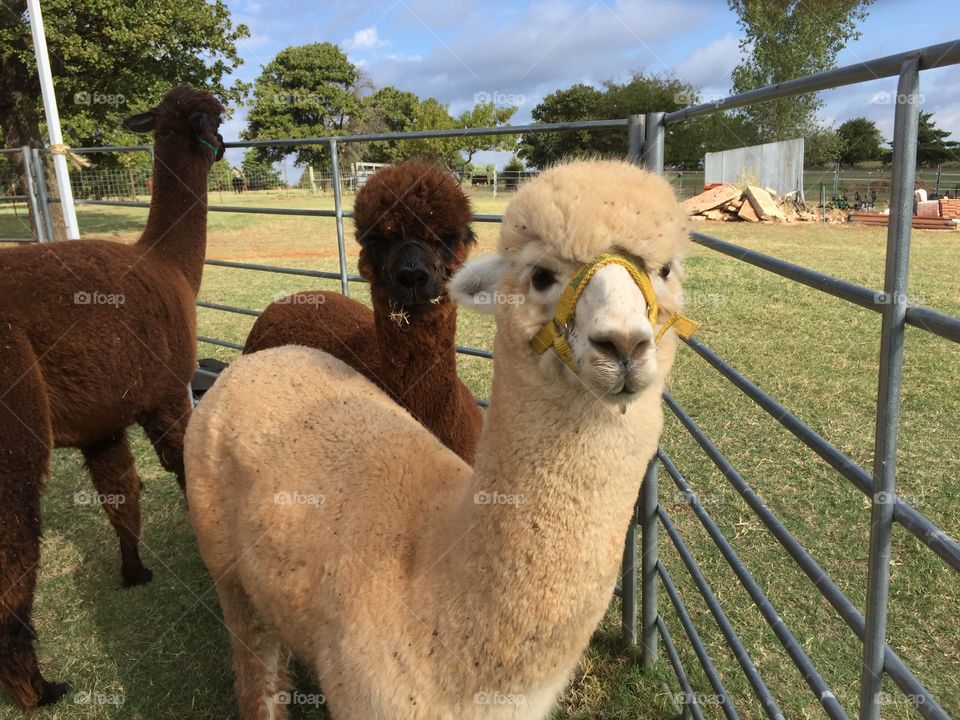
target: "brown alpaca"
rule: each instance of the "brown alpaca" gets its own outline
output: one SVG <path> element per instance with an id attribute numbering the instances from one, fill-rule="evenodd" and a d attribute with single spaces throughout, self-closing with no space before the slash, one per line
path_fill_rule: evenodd
<path id="1" fill-rule="evenodd" d="M 373 310 L 338 293 L 315 291 L 298 293 L 272 303 L 252 327 L 243 353 L 292 344 L 308 346 L 331 353 L 375 382 L 458 455 L 472 464 L 483 420 L 470 390 L 456 377 L 456 308 L 443 291 L 446 281 L 462 266 L 475 239 L 470 227 L 471 208 L 458 183 L 443 169 L 421 162 L 409 162 L 375 172 L 356 196 L 354 216 L 357 240 L 360 244 L 359 271 L 371 284 Z"/>
<path id="2" fill-rule="evenodd" d="M 126 427 L 139 422 L 152 442 L 162 465 L 184 485 L 183 438 L 190 411 L 187 388 L 195 365 L 195 300 L 201 280 L 206 242 L 206 187 L 209 168 L 224 152 L 218 128 L 223 107 L 212 95 L 183 86 L 171 90 L 156 108 L 123 121 L 130 131 L 156 131 L 153 174 L 155 187 L 145 231 L 134 245 L 92 239 L 0 250 L 0 538 L 0 683 L 13 703 L 26 710 L 57 701 L 68 689 L 67 684 L 48 682 L 40 673 L 34 648 L 35 633 L 31 619 L 41 535 L 40 498 L 53 447 L 78 447 L 82 451 L 99 499 L 120 540 L 122 584 L 127 587 L 149 582 L 153 573 L 142 564 L 138 549 L 140 526 L 139 492 L 142 487 L 127 440 Z"/>

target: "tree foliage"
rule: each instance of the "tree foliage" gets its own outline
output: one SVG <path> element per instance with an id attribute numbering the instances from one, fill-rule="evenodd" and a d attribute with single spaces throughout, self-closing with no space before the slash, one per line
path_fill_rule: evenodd
<path id="1" fill-rule="evenodd" d="M 605 82 L 600 90 L 580 83 L 547 95 L 530 113 L 536 122 L 552 123 L 621 118 L 653 111 L 673 111 L 699 102 L 699 93 L 695 88 L 676 79 L 637 74 L 625 83 Z M 719 112 L 701 119 L 681 122 L 668 128 L 665 140 L 665 165 L 675 167 L 699 167 L 705 152 L 752 144 L 757 133 L 744 118 Z M 623 157 L 628 151 L 627 132 L 622 128 L 528 134 L 521 139 L 518 155 L 530 165 L 543 168 L 564 158 L 594 155 Z"/>
<path id="2" fill-rule="evenodd" d="M 837 53 L 850 41 L 860 37 L 857 26 L 867 16 L 867 8 L 874 0 L 834 0 L 814 3 L 797 0 L 728 0 L 730 8 L 736 13 L 743 37 L 739 45 L 745 57 L 732 73 L 733 90 L 737 93 L 834 68 Z M 791 98 L 771 101 L 744 108 L 740 111 L 757 129 L 758 139 L 764 142 L 782 140 L 805 135 L 816 129 L 816 114 L 822 103 L 814 93 Z"/>
<path id="3" fill-rule="evenodd" d="M 952 134 L 935 126 L 933 119 L 933 112 L 921 112 L 919 117 L 917 163 L 922 166 L 935 166 L 941 163 L 960 160 L 960 142 L 946 140 Z"/>
<path id="4" fill-rule="evenodd" d="M 874 122 L 864 117 L 858 117 L 845 122 L 837 129 L 836 134 L 839 141 L 839 148 L 838 159 L 841 165 L 850 166 L 863 162 L 881 159 L 883 138 L 878 128 Z"/>
<path id="5" fill-rule="evenodd" d="M 324 42 L 284 48 L 266 65 L 254 84 L 253 104 L 247 116 L 248 126 L 242 134 L 245 138 L 258 140 L 313 137 L 343 134 L 351 120 L 361 114 L 360 90 L 365 79 L 339 47 L 331 43 Z M 298 146 L 294 152 L 297 164 L 328 165 L 330 160 L 329 145 L 325 144 Z M 280 161 L 291 152 L 287 147 L 260 148 L 259 155 L 263 160 Z"/>
<path id="6" fill-rule="evenodd" d="M 509 121 L 518 109 L 514 106 L 498 106 L 491 102 L 477 102 L 472 109 L 462 112 L 457 119 L 457 126 L 463 128 L 499 127 L 509 125 Z M 513 150 L 517 142 L 517 135 L 491 135 L 489 136 L 468 136 L 461 139 L 461 150 L 466 154 L 465 163 L 470 163 L 477 151 Z"/>
<path id="7" fill-rule="evenodd" d="M 227 76 L 243 62 L 236 51 L 236 41 L 249 35 L 248 27 L 234 24 L 223 0 L 166 0 L 162 4 L 149 0 L 43 0 L 43 12 L 47 42 L 65 142 L 74 145 L 129 143 L 136 138 L 118 125 L 121 118 L 156 104 L 168 89 L 182 82 L 210 89 L 226 104 L 240 102 L 249 88 L 240 81 L 226 85 Z M 6 146 L 41 145 L 43 116 L 41 96 L 25 0 L 4 0 L 4 12 L 0 12 L 0 119 Z M 95 158 L 99 166 L 116 166 L 109 155 Z"/>
<path id="8" fill-rule="evenodd" d="M 824 167 L 834 165 L 840 157 L 841 141 L 836 131 L 828 128 L 818 128 L 807 133 L 804 144 L 804 167 Z"/>

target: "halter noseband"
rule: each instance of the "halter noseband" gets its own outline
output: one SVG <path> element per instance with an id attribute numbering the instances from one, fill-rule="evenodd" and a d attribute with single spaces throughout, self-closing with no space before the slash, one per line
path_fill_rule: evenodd
<path id="1" fill-rule="evenodd" d="M 576 306 L 589 281 L 598 270 L 610 264 L 617 264 L 625 268 L 642 293 L 647 305 L 647 316 L 652 328 L 656 326 L 659 308 L 652 283 L 648 275 L 632 261 L 623 255 L 607 253 L 581 265 L 576 271 L 557 302 L 553 318 L 549 321 L 531 338 L 530 343 L 535 352 L 541 354 L 550 348 L 574 374 L 579 374 L 579 366 L 574 358 L 569 344 L 561 331 L 573 318 Z M 655 345 L 659 343 L 669 328 L 673 327 L 682 338 L 690 338 L 697 328 L 697 323 L 674 311 L 655 335 Z"/>

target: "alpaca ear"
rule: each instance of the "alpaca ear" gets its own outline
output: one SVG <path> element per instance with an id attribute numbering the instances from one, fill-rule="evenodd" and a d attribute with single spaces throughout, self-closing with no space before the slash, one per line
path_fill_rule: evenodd
<path id="1" fill-rule="evenodd" d="M 459 305 L 470 308 L 478 312 L 490 314 L 494 311 L 495 303 L 491 301 L 495 296 L 506 262 L 502 255 L 490 254 L 470 260 L 452 277 L 447 286 L 448 293 Z"/>
<path id="2" fill-rule="evenodd" d="M 146 133 L 153 130 L 155 126 L 156 116 L 155 112 L 151 110 L 125 118 L 121 123 L 124 128 L 133 132 L 142 133 Z"/>

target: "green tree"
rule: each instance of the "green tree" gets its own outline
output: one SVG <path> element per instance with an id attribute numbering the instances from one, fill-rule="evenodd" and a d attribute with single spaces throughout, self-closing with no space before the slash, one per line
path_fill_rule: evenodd
<path id="1" fill-rule="evenodd" d="M 420 101 L 416 94 L 408 91 L 402 91 L 392 86 L 386 86 L 363 98 L 361 105 L 361 112 L 350 131 L 359 134 L 405 132 L 411 130 L 415 121 L 415 115 Z M 393 161 L 397 154 L 397 140 L 390 140 L 367 143 L 359 150 L 359 159 L 365 162 L 388 163 Z"/>
<path id="2" fill-rule="evenodd" d="M 271 162 L 263 158 L 254 147 L 245 151 L 241 166 L 241 170 L 247 182 L 247 187 L 252 190 L 266 189 L 270 190 L 275 189 L 283 185 L 280 173 Z"/>
<path id="3" fill-rule="evenodd" d="M 867 16 L 867 8 L 874 0 L 834 0 L 814 3 L 797 0 L 728 0 L 730 9 L 736 13 L 743 36 L 739 44 L 746 57 L 732 72 L 733 90 L 737 93 L 834 68 L 837 54 L 850 41 L 860 37 L 857 26 Z M 764 142 L 782 140 L 805 135 L 816 129 L 816 114 L 822 103 L 815 94 L 811 94 L 763 103 L 744 108 L 740 111 L 757 129 L 759 139 Z"/>
<path id="4" fill-rule="evenodd" d="M 419 158 L 434 160 L 452 169 L 460 169 L 464 164 L 461 154 L 462 138 L 450 137 L 448 138 L 422 138 L 397 141 L 392 162 L 401 162 L 408 159 Z M 418 103 L 413 115 L 413 121 L 409 129 L 418 131 L 452 129 L 457 127 L 456 121 L 449 115 L 448 106 L 433 98 L 428 98 Z"/>
<path id="5" fill-rule="evenodd" d="M 864 117 L 858 117 L 845 122 L 837 129 L 836 134 L 840 144 L 838 158 L 841 165 L 850 166 L 863 162 L 880 159 L 882 151 L 883 138 L 879 130 L 874 122 Z"/>
<path id="6" fill-rule="evenodd" d="M 530 113 L 536 122 L 549 123 L 623 118 L 630 115 L 656 111 L 670 112 L 700 102 L 699 93 L 695 88 L 676 79 L 636 74 L 626 83 L 605 82 L 602 90 L 581 84 L 549 94 Z M 668 128 L 665 140 L 665 165 L 675 167 L 699 167 L 705 152 L 753 144 L 757 133 L 746 118 L 718 112 L 704 118 L 678 123 Z M 529 134 L 522 138 L 518 153 L 529 165 L 542 168 L 567 157 L 598 155 L 623 157 L 628 149 L 627 132 L 622 128 L 582 131 Z"/>
<path id="7" fill-rule="evenodd" d="M 254 84 L 254 100 L 247 119 L 248 125 L 242 134 L 245 138 L 258 140 L 326 136 L 343 134 L 349 122 L 360 114 L 361 107 L 360 90 L 365 79 L 339 47 L 331 43 L 324 42 L 289 47 L 281 51 L 266 65 Z M 297 165 L 328 165 L 330 156 L 328 144 L 299 146 L 295 152 Z M 260 148 L 259 158 L 271 161 L 281 161 L 291 150 L 284 147 Z"/>
<path id="8" fill-rule="evenodd" d="M 226 104 L 241 102 L 249 88 L 240 81 L 226 85 L 227 76 L 242 63 L 236 49 L 236 41 L 249 35 L 248 28 L 241 24 L 234 26 L 224 0 L 168 0 L 160 4 L 151 0 L 43 0 L 43 11 L 46 35 L 65 143 L 75 146 L 134 142 L 137 137 L 119 127 L 120 118 L 156 104 L 167 90 L 182 82 L 210 89 Z M 42 102 L 25 0 L 4 0 L 0 17 L 0 119 L 5 147 L 44 144 Z M 116 169 L 124 164 L 112 154 L 100 154 L 94 158 L 99 169 Z M 22 160 L 16 159 L 16 172 L 22 176 Z M 62 224 L 60 213 L 52 213 L 56 223 Z M 136 159 L 129 159 L 130 167 L 137 165 Z"/>
<path id="9" fill-rule="evenodd" d="M 825 167 L 834 165 L 839 159 L 842 146 L 841 140 L 836 131 L 826 128 L 818 128 L 806 134 L 804 146 L 804 167 Z"/>
<path id="10" fill-rule="evenodd" d="M 518 109 L 514 106 L 497 106 L 492 102 L 479 102 L 471 109 L 460 114 L 457 119 L 457 126 L 463 128 L 499 127 L 508 125 L 510 119 Z M 466 154 L 465 163 L 469 164 L 477 151 L 513 150 L 517 142 L 517 135 L 491 135 L 489 136 L 469 136 L 461 139 L 461 150 Z"/>
<path id="11" fill-rule="evenodd" d="M 935 166 L 941 163 L 960 159 L 960 142 L 945 140 L 950 136 L 950 132 L 936 127 L 932 119 L 933 113 L 921 112 L 919 118 L 917 163 L 922 166 Z"/>

